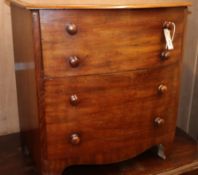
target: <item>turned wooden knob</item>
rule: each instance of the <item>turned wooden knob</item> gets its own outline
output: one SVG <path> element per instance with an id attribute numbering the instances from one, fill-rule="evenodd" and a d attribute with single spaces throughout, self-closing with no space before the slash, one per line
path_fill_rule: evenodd
<path id="1" fill-rule="evenodd" d="M 172 25 L 172 22 L 168 21 L 165 21 L 163 24 L 163 28 L 171 29 Z"/>
<path id="2" fill-rule="evenodd" d="M 164 50 L 161 54 L 161 59 L 164 60 L 168 59 L 170 56 L 170 52 L 168 50 Z"/>
<path id="3" fill-rule="evenodd" d="M 155 117 L 154 123 L 158 126 L 162 126 L 165 122 L 165 120 L 159 117 L 157 117 L 156 119 Z"/>
<path id="4" fill-rule="evenodd" d="M 70 142 L 74 145 L 75 145 L 79 144 L 81 140 L 79 134 L 75 133 L 73 133 L 70 137 Z"/>
<path id="5" fill-rule="evenodd" d="M 166 93 L 168 89 L 166 85 L 161 84 L 158 88 L 158 91 L 162 94 Z"/>
<path id="6" fill-rule="evenodd" d="M 67 32 L 71 35 L 72 35 L 76 34 L 78 30 L 76 25 L 74 24 L 68 24 L 66 27 Z"/>
<path id="7" fill-rule="evenodd" d="M 69 58 L 69 62 L 70 66 L 74 68 L 77 67 L 78 67 L 78 66 L 80 62 L 79 58 L 75 56 L 70 56 Z"/>
<path id="8" fill-rule="evenodd" d="M 79 103 L 79 99 L 77 95 L 75 94 L 73 95 L 71 95 L 70 98 L 70 104 L 74 106 L 75 106 Z"/>

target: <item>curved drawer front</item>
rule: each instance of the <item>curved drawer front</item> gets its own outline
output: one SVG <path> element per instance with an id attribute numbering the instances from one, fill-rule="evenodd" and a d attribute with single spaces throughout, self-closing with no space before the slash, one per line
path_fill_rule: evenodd
<path id="1" fill-rule="evenodd" d="M 172 9 L 160 8 L 162 9 L 132 10 L 65 10 L 41 10 L 40 13 L 42 40 L 44 70 L 45 76 L 52 77 L 60 77 L 78 75 L 84 75 L 116 72 L 140 69 L 164 65 L 176 62 L 181 56 L 184 22 L 184 12 L 183 8 L 170 8 Z M 175 49 L 170 52 L 170 57 L 167 59 L 162 61 L 160 56 L 165 47 L 165 41 L 163 33 L 163 23 L 166 21 L 170 21 L 176 23 L 176 30 L 174 42 Z"/>
<path id="2" fill-rule="evenodd" d="M 70 77 L 62 79 L 45 80 L 45 118 L 47 125 L 47 151 L 49 159 L 66 158 L 75 163 L 109 163 L 126 159 L 131 157 L 143 151 L 153 145 L 172 139 L 174 134 L 177 110 L 179 65 L 175 64 L 168 67 L 121 73 L 88 76 Z M 167 87 L 162 91 L 159 90 L 160 85 Z M 163 123 L 157 122 L 156 118 L 163 120 Z"/>

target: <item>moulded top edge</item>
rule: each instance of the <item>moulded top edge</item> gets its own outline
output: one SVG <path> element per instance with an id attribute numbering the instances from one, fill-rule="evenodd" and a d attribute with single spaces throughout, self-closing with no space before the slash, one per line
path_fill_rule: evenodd
<path id="1" fill-rule="evenodd" d="M 130 9 L 149 8 L 153 8 L 174 7 L 185 7 L 193 5 L 189 1 L 185 0 L 140 0 L 103 0 L 105 1 L 97 0 L 83 0 L 85 1 L 77 0 L 30 0 L 7 0 L 12 4 L 14 4 L 23 7 L 27 9 Z"/>

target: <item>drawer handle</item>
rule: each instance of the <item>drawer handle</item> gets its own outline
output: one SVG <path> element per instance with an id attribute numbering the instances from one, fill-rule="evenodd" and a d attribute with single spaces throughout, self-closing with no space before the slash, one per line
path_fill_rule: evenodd
<path id="1" fill-rule="evenodd" d="M 163 28 L 167 28 L 167 29 L 171 30 L 173 26 L 172 27 L 172 22 L 170 21 L 165 21 L 163 24 Z"/>
<path id="2" fill-rule="evenodd" d="M 155 118 L 154 122 L 156 126 L 160 126 L 164 125 L 165 121 L 165 120 L 159 117 L 158 117 L 156 118 Z"/>
<path id="3" fill-rule="evenodd" d="M 73 107 L 74 106 L 78 105 L 79 101 L 79 99 L 77 95 L 75 94 L 74 94 L 70 96 L 70 103 Z"/>
<path id="4" fill-rule="evenodd" d="M 168 89 L 166 85 L 161 84 L 158 88 L 159 93 L 163 94 L 166 93 Z"/>
<path id="5" fill-rule="evenodd" d="M 170 56 L 170 52 L 168 50 L 164 50 L 161 54 L 161 60 L 165 60 L 169 58 Z"/>
<path id="6" fill-rule="evenodd" d="M 69 63 L 71 67 L 75 68 L 79 66 L 80 61 L 78 57 L 74 56 L 70 56 L 69 59 Z"/>
<path id="7" fill-rule="evenodd" d="M 67 32 L 71 35 L 72 35 L 76 34 L 78 30 L 76 25 L 71 23 L 72 24 L 68 24 L 66 27 Z"/>
<path id="8" fill-rule="evenodd" d="M 74 145 L 78 145 L 80 142 L 81 141 L 80 136 L 78 133 L 75 133 L 71 134 L 70 138 L 70 142 Z"/>

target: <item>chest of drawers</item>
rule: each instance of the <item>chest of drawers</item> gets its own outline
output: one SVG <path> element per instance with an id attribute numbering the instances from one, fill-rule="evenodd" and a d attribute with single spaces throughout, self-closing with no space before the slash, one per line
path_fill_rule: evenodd
<path id="1" fill-rule="evenodd" d="M 175 133 L 179 91 L 180 66 L 182 58 L 183 40 L 186 18 L 188 2 L 184 1 L 149 1 L 145 2 L 131 1 L 115 1 L 114 3 L 106 1 L 102 4 L 97 1 L 93 2 L 84 1 L 83 4 L 76 1 L 57 1 L 29 3 L 25 1 L 13 0 L 11 6 L 12 10 L 13 36 L 14 43 L 16 76 L 21 133 L 23 146 L 28 148 L 38 167 L 41 175 L 60 175 L 66 167 L 73 165 L 90 164 L 107 164 L 122 161 L 133 157 L 154 146 L 158 146 L 158 155 L 165 159 L 170 152 Z M 164 30 L 175 36 L 173 42 L 174 50 L 167 49 Z"/>

